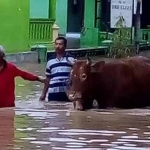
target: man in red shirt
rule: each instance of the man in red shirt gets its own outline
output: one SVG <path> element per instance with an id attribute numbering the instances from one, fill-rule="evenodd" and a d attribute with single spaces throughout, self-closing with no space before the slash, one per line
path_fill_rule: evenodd
<path id="1" fill-rule="evenodd" d="M 0 108 L 3 107 L 14 107 L 15 105 L 15 77 L 21 77 L 25 80 L 34 81 L 38 81 L 44 83 L 45 81 L 46 80 L 42 78 L 27 72 L 22 70 L 18 68 L 13 64 L 8 62 L 4 59 L 5 55 L 5 52 L 3 46 L 0 46 Z"/>

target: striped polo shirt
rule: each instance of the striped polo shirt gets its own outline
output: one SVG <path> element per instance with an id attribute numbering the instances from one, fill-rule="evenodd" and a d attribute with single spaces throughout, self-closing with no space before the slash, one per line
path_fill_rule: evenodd
<path id="1" fill-rule="evenodd" d="M 63 93 L 65 93 L 67 89 L 67 82 L 69 78 L 70 72 L 72 67 L 67 61 L 67 59 L 71 62 L 75 61 L 74 60 L 73 56 L 69 55 L 70 54 L 65 54 L 64 57 L 63 57 L 59 60 L 58 58 L 57 60 L 56 54 L 47 62 L 46 69 L 46 76 L 50 77 L 49 89 L 48 90 L 48 97 L 53 97 L 53 100 L 57 100 L 58 94 Z"/>

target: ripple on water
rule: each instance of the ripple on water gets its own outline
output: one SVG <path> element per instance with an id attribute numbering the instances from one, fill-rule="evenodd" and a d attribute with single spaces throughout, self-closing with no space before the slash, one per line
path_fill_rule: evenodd
<path id="1" fill-rule="evenodd" d="M 57 116 L 59 115 L 55 113 L 43 112 L 38 111 L 40 112 L 33 112 L 35 111 L 31 112 L 22 111 L 21 113 L 20 111 L 20 115 L 27 115 L 31 117 L 50 117 L 48 116 L 53 117 Z M 16 115 L 17 115 L 17 114 L 16 113 Z"/>
<path id="2" fill-rule="evenodd" d="M 57 150 L 100 150 L 100 148 L 78 148 L 80 149 L 77 148 L 73 148 L 75 149 L 71 148 L 72 149 L 68 148 L 56 147 L 52 147 L 52 149 Z"/>
<path id="3" fill-rule="evenodd" d="M 128 128 L 129 130 L 136 131 L 140 130 L 141 129 L 135 128 Z"/>
<path id="4" fill-rule="evenodd" d="M 77 139 L 81 140 L 85 140 L 87 138 L 80 137 Z"/>
<path id="5" fill-rule="evenodd" d="M 55 118 L 53 117 L 33 117 L 34 119 L 39 120 L 44 120 L 48 118 Z"/>
<path id="6" fill-rule="evenodd" d="M 46 110 L 42 110 L 44 109 L 40 110 L 36 108 L 20 108 L 22 109 L 18 108 L 15 108 L 15 110 L 17 113 L 21 113 L 26 112 L 26 113 L 31 112 L 44 112 L 48 113 L 61 112 L 68 112 L 68 109 L 64 110 L 66 109 L 61 110 L 63 109 L 58 109 Z M 71 111 L 70 110 L 70 112 L 71 112 Z"/>
<path id="7" fill-rule="evenodd" d="M 120 138 L 129 139 L 138 139 L 138 136 L 123 136 Z"/>
<path id="8" fill-rule="evenodd" d="M 68 145 L 75 145 L 84 146 L 88 145 L 85 143 L 73 142 L 69 142 L 71 143 L 65 143 Z"/>
<path id="9" fill-rule="evenodd" d="M 142 140 L 130 139 L 117 139 L 117 141 L 122 141 L 131 142 L 144 143 L 150 143 L 150 140 Z"/>
<path id="10" fill-rule="evenodd" d="M 95 139 L 93 140 L 89 140 L 88 143 L 101 142 L 108 142 L 110 140 L 104 139 Z"/>
<path id="11" fill-rule="evenodd" d="M 134 136 L 138 136 L 138 134 L 136 133 L 131 134 Z"/>
<path id="12" fill-rule="evenodd" d="M 20 95 L 16 96 L 16 98 L 22 98 L 22 96 L 18 96 Z"/>
<path id="13" fill-rule="evenodd" d="M 56 117 L 57 116 L 59 115 L 56 113 L 52 113 L 44 111 L 38 110 L 39 111 L 35 111 L 34 109 L 31 111 L 27 111 L 23 110 L 19 111 L 17 110 L 15 111 L 16 115 L 26 115 L 30 117 L 32 117 L 37 120 L 37 119 L 42 120 L 43 120 Z"/>
<path id="14" fill-rule="evenodd" d="M 50 138 L 48 139 L 52 142 L 86 142 L 82 140 L 78 140 L 71 138 Z"/>
<path id="15" fill-rule="evenodd" d="M 108 142 L 108 140 L 106 139 L 98 139 L 84 140 L 79 140 L 71 138 L 50 138 L 49 140 L 52 142 L 67 142 L 71 143 L 69 142 L 74 143 L 79 143 L 77 144 L 81 143 L 79 144 L 83 143 L 81 144 L 89 143 L 93 143 L 104 142 Z"/>
<path id="16" fill-rule="evenodd" d="M 110 142 L 113 144 L 117 144 L 117 145 L 121 144 L 125 144 L 129 142 Z"/>
<path id="17" fill-rule="evenodd" d="M 102 130 L 90 130 L 76 129 L 69 129 L 71 130 L 66 130 L 66 132 L 81 132 L 81 133 L 86 132 L 90 132 L 94 133 L 92 132 L 98 133 L 102 133 L 115 134 L 124 134 L 127 132 L 121 131 L 116 131 Z"/>
<path id="18" fill-rule="evenodd" d="M 81 132 L 83 134 L 87 134 L 88 132 L 88 135 L 92 134 L 96 135 L 95 134 L 99 135 L 103 135 L 108 136 L 106 135 L 111 136 L 113 136 L 113 134 L 124 134 L 127 132 L 123 131 L 115 131 L 101 130 L 89 130 L 79 129 L 75 129 L 61 130 L 47 130 L 43 129 L 45 130 L 40 129 L 42 130 L 37 130 L 37 132 L 53 132 L 57 131 L 58 132 L 62 132 L 58 134 L 69 135 L 79 135 L 80 134 L 81 136 Z"/>
<path id="19" fill-rule="evenodd" d="M 100 146 L 113 147 L 119 146 L 117 144 L 113 144 L 109 143 L 111 144 L 107 143 L 103 143 L 101 144 L 100 145 Z"/>
<path id="20" fill-rule="evenodd" d="M 15 129 L 18 131 L 32 131 L 37 129 L 35 128 L 23 128 L 25 129 L 21 128 Z"/>
<path id="21" fill-rule="evenodd" d="M 32 137 L 28 137 L 30 138 L 20 138 L 23 140 L 36 140 L 36 138 Z"/>
<path id="22" fill-rule="evenodd" d="M 95 135 L 108 136 L 113 136 L 115 134 L 109 134 L 95 133 L 80 133 L 82 132 L 77 133 L 63 132 L 57 134 L 64 135 Z"/>
<path id="23" fill-rule="evenodd" d="M 76 145 L 69 145 L 65 147 L 69 148 L 82 148 L 84 146 Z"/>
<path id="24" fill-rule="evenodd" d="M 51 142 L 45 141 L 32 141 L 29 143 L 33 144 L 37 144 L 44 145 L 51 144 Z"/>
<path id="25" fill-rule="evenodd" d="M 107 148 L 107 150 L 117 150 L 119 149 L 113 148 Z"/>
<path id="26" fill-rule="evenodd" d="M 40 128 L 43 130 L 58 130 L 60 128 L 56 127 L 48 127 L 44 128 Z"/>
<path id="27" fill-rule="evenodd" d="M 150 113 L 137 113 L 131 112 L 133 113 L 127 113 L 127 115 L 140 116 L 145 116 L 150 115 Z"/>
<path id="28" fill-rule="evenodd" d="M 149 148 L 134 147 L 124 146 L 117 146 L 119 147 L 114 147 L 121 150 L 149 150 Z"/>
<path id="29" fill-rule="evenodd" d="M 34 98 L 30 97 L 27 97 L 25 98 L 29 100 L 27 101 L 21 101 L 23 100 L 16 101 L 16 110 L 18 107 L 19 110 L 24 109 L 30 109 L 28 108 L 35 109 L 39 109 L 44 108 L 44 102 L 38 100 L 38 98 L 35 99 L 35 95 L 34 94 Z M 33 99 L 31 101 L 28 99 Z"/>
<path id="30" fill-rule="evenodd" d="M 124 144 L 124 146 L 132 147 L 136 147 L 138 145 L 134 144 Z"/>
<path id="31" fill-rule="evenodd" d="M 150 135 L 150 132 L 145 132 L 142 134 L 149 135 Z"/>

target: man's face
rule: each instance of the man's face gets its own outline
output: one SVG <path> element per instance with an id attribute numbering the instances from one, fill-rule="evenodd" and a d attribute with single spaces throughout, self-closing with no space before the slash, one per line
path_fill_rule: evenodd
<path id="1" fill-rule="evenodd" d="M 62 40 L 56 40 L 55 43 L 54 47 L 56 52 L 57 53 L 61 53 L 65 51 L 66 46 L 64 45 L 64 41 Z"/>

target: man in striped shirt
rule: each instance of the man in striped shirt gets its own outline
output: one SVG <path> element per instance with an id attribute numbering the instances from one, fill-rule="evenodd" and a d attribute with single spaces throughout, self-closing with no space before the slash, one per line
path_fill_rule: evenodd
<path id="1" fill-rule="evenodd" d="M 65 51 L 67 43 L 67 40 L 63 37 L 60 37 L 56 38 L 54 47 L 55 49 L 56 54 L 47 62 L 46 69 L 46 74 L 47 82 L 44 87 L 42 94 L 40 98 L 40 100 L 45 100 L 45 98 L 48 91 L 48 101 L 69 101 L 67 95 L 66 96 L 67 84 L 67 80 L 69 79 L 69 75 L 72 67 L 68 61 L 68 60 L 73 63 L 74 59 L 71 55 L 67 55 Z"/>

